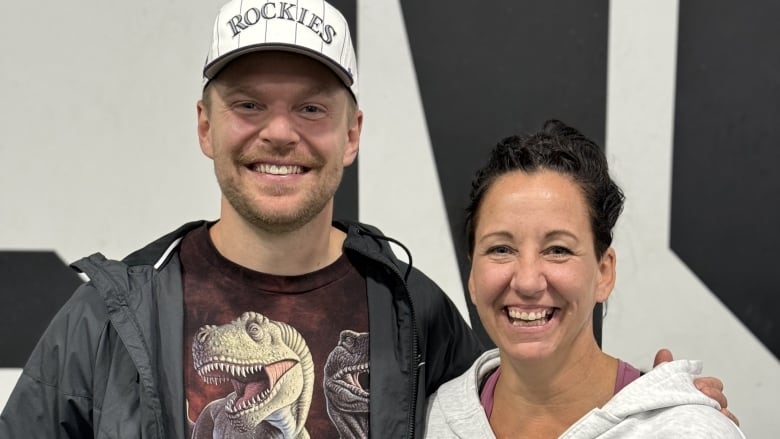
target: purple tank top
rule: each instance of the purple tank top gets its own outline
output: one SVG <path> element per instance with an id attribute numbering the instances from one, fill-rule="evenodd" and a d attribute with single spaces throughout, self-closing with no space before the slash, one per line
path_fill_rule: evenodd
<path id="1" fill-rule="evenodd" d="M 490 374 L 484 385 L 480 394 L 480 401 L 489 420 L 492 413 L 494 401 L 494 393 L 496 384 L 500 375 L 500 366 L 495 371 Z M 627 385 L 636 379 L 640 376 L 640 371 L 624 361 L 619 360 L 619 364 L 617 374 L 614 392 L 616 394 Z"/>

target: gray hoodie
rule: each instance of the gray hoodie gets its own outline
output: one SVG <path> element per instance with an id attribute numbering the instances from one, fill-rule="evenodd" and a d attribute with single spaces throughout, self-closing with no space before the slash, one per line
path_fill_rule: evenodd
<path id="1" fill-rule="evenodd" d="M 631 383 L 616 394 L 601 408 L 595 408 L 585 415 L 559 437 L 568 439 L 605 438 L 668 438 L 672 437 L 712 439 L 723 438 L 745 438 L 738 427 L 719 411 L 719 405 L 695 388 L 692 380 L 701 370 L 701 361 L 678 360 L 660 365 Z M 499 365 L 498 349 L 493 349 L 484 354 L 462 375 L 442 385 L 429 401 L 425 437 L 438 439 L 449 438 L 495 438 L 479 399 L 478 388 L 483 378 Z"/>

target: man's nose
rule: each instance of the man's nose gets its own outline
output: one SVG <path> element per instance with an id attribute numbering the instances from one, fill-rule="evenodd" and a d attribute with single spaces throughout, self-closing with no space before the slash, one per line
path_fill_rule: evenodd
<path id="1" fill-rule="evenodd" d="M 275 148 L 292 148 L 300 139 L 293 119 L 293 115 L 285 112 L 270 114 L 259 133 L 262 141 L 267 144 Z"/>

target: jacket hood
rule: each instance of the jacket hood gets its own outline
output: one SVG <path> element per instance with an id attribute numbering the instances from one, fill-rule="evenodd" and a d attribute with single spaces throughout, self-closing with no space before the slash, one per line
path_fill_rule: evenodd
<path id="1" fill-rule="evenodd" d="M 174 249 L 177 247 L 181 240 L 188 232 L 208 222 L 203 220 L 188 222 L 177 229 L 159 238 L 140 249 L 132 253 L 123 259 L 124 263 L 130 266 L 143 265 L 151 265 L 158 269 L 167 262 Z"/>
<path id="2" fill-rule="evenodd" d="M 399 245 L 406 253 L 411 262 L 411 256 L 405 246 L 396 240 L 386 236 L 376 227 L 354 221 L 338 220 L 333 222 L 333 226 L 347 234 L 347 238 L 344 244 L 344 248 L 353 251 L 387 265 L 393 266 L 401 270 L 407 269 L 407 265 L 396 258 L 392 257 L 393 253 L 388 242 L 393 242 Z M 159 238 L 124 258 L 123 262 L 128 266 L 151 265 L 158 269 L 167 262 L 171 255 L 185 235 L 192 230 L 201 226 L 206 223 L 212 223 L 216 221 L 199 220 L 187 223 L 175 230 Z"/>
<path id="3" fill-rule="evenodd" d="M 560 438 L 575 439 L 606 437 L 638 437 L 657 438 L 668 437 L 671 433 L 678 437 L 745 438 L 738 428 L 719 412 L 720 406 L 696 388 L 693 381 L 702 371 L 701 361 L 677 360 L 657 366 L 625 387 L 602 407 L 594 409 L 569 428 Z"/>
<path id="4" fill-rule="evenodd" d="M 86 275 L 92 280 L 97 276 L 110 278 L 122 285 L 118 290 L 126 291 L 130 289 L 129 280 L 127 273 L 128 267 L 141 267 L 148 269 L 159 270 L 168 263 L 171 257 L 175 252 L 184 236 L 192 230 L 214 221 L 199 220 L 186 223 L 175 230 L 157 239 L 125 257 L 122 261 L 109 260 L 99 252 L 71 264 L 73 268 Z M 344 250 L 354 252 L 390 268 L 397 273 L 399 277 L 406 279 L 411 268 L 411 255 L 406 247 L 395 239 L 384 236 L 378 228 L 353 221 L 334 221 L 332 225 L 346 233 L 347 237 L 344 243 Z M 407 264 L 395 257 L 389 242 L 395 243 L 405 251 L 410 262 Z"/>
<path id="5" fill-rule="evenodd" d="M 692 380 L 701 373 L 702 365 L 701 361 L 687 360 L 677 360 L 659 365 L 626 386 L 612 398 L 600 409 L 596 409 L 592 412 L 601 412 L 617 419 L 623 419 L 636 414 L 683 405 L 696 404 L 710 406 L 720 410 L 719 405 L 696 388 Z M 475 362 L 472 377 L 466 385 L 475 389 L 483 379 L 499 365 L 498 350 L 494 349 L 486 353 Z"/>
<path id="6" fill-rule="evenodd" d="M 348 251 L 353 251 L 386 266 L 393 267 L 399 276 L 407 280 L 412 264 L 411 253 L 402 243 L 392 238 L 386 236 L 376 227 L 357 222 L 349 221 L 334 221 L 333 226 L 347 233 L 347 237 L 344 243 L 344 249 Z M 408 260 L 408 264 L 403 262 L 394 256 L 395 254 L 389 244 L 392 242 L 402 248 L 406 255 Z"/>
<path id="7" fill-rule="evenodd" d="M 696 405 L 707 411 L 720 409 L 718 404 L 698 390 L 692 381 L 701 371 L 702 365 L 700 361 L 678 360 L 660 365 L 632 382 L 615 395 L 601 408 L 593 409 L 569 428 L 560 438 L 578 439 L 604 437 L 627 437 L 637 423 L 643 423 L 643 428 L 651 428 L 655 423 L 649 419 L 677 406 L 686 406 L 686 410 Z M 429 426 L 429 431 L 438 431 L 442 422 L 446 423 L 448 431 L 475 437 L 495 438 L 480 402 L 478 392 L 483 379 L 500 365 L 498 349 L 491 349 L 477 359 L 469 370 L 460 377 L 441 386 L 433 399 L 433 405 L 428 409 L 444 419 L 435 419 Z M 712 411 L 713 416 L 726 417 Z M 652 435 L 642 437 L 657 437 Z"/>
<path id="8" fill-rule="evenodd" d="M 633 382 L 628 385 L 615 395 L 601 410 L 621 419 L 635 414 L 683 405 L 696 404 L 711 406 L 719 410 L 720 406 L 697 389 L 693 383 L 693 378 L 701 373 L 702 365 L 700 361 L 686 360 L 678 360 L 659 365 Z"/>

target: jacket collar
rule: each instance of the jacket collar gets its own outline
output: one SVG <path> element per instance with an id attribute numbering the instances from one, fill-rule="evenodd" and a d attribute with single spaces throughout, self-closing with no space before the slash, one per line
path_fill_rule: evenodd
<path id="1" fill-rule="evenodd" d="M 384 265 L 391 267 L 401 275 L 407 266 L 396 258 L 388 242 L 393 240 L 386 237 L 378 228 L 355 221 L 345 220 L 335 220 L 332 225 L 346 233 L 347 237 L 344 243 L 344 250 L 353 251 L 361 255 Z M 206 223 L 212 223 L 216 221 L 197 220 L 185 224 L 125 257 L 122 261 L 129 266 L 146 265 L 153 265 L 157 270 L 165 265 L 183 237 L 192 230 L 201 226 Z"/>

